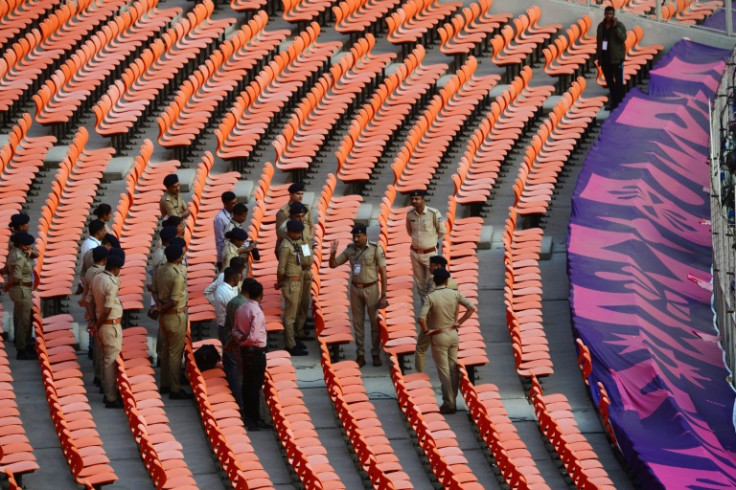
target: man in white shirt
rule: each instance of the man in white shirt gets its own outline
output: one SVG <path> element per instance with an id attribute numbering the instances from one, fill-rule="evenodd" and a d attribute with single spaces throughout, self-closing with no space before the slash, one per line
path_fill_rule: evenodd
<path id="1" fill-rule="evenodd" d="M 230 301 L 239 294 L 239 290 L 238 286 L 241 279 L 240 271 L 236 268 L 232 267 L 227 267 L 222 273 L 224 278 L 223 282 L 217 287 L 210 300 L 215 308 L 217 323 L 218 338 L 224 347 L 226 341 L 224 328 L 227 311 L 227 306 Z M 238 357 L 227 350 L 223 349 L 223 357 L 222 361 L 227 380 L 235 396 L 236 400 L 240 404 L 238 394 L 240 382 Z"/>
<path id="2" fill-rule="evenodd" d="M 101 241 L 107 233 L 105 228 L 105 224 L 102 220 L 95 219 L 90 222 L 88 226 L 88 231 L 89 235 L 83 242 L 80 248 L 79 257 L 83 259 L 87 253 L 89 251 L 101 245 Z M 80 276 L 80 282 L 77 289 L 76 294 L 81 294 L 83 290 L 82 280 L 84 272 Z"/>
<path id="3" fill-rule="evenodd" d="M 233 209 L 238 202 L 236 195 L 232 191 L 226 191 L 221 196 L 223 207 L 217 214 L 214 219 L 214 229 L 217 254 L 217 261 L 218 269 L 221 269 L 222 265 L 221 262 L 225 239 L 224 235 L 227 227 L 233 217 Z"/>
<path id="4" fill-rule="evenodd" d="M 214 295 L 216 290 L 225 280 L 223 270 L 215 279 L 204 291 L 204 295 L 211 304 L 215 307 L 215 300 Z M 231 259 L 228 265 L 231 268 L 238 270 L 242 277 L 247 264 L 243 258 L 238 256 Z M 240 291 L 240 283 L 238 283 L 236 287 L 239 293 Z M 219 322 L 218 325 L 222 325 Z"/>

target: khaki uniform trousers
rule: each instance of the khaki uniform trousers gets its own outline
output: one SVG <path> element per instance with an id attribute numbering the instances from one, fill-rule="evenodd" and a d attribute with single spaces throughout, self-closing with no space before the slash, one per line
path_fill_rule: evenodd
<path id="1" fill-rule="evenodd" d="M 163 314 L 160 317 L 160 327 L 162 334 L 161 371 L 161 384 L 162 388 L 168 387 L 171 393 L 176 393 L 181 391 L 181 363 L 184 350 L 187 327 L 187 314 L 184 312 Z"/>
<path id="2" fill-rule="evenodd" d="M 424 254 L 419 254 L 412 249 L 410 253 L 414 280 L 417 291 L 423 302 L 428 292 L 428 283 L 432 276 L 429 270 L 429 258 L 437 254 L 436 252 L 432 252 Z"/>
<path id="3" fill-rule="evenodd" d="M 295 325 L 298 315 L 302 297 L 302 280 L 288 280 L 283 283 L 281 290 L 284 301 L 284 329 L 285 345 L 287 349 L 291 349 L 295 347 L 296 343 L 295 336 Z"/>
<path id="4" fill-rule="evenodd" d="M 116 368 L 116 360 L 120 354 L 122 347 L 122 329 L 120 324 L 115 325 L 107 324 L 102 324 L 94 337 L 99 339 L 101 380 L 103 390 L 107 401 L 111 402 L 117 399 Z M 97 345 L 94 353 L 97 353 Z"/>
<path id="5" fill-rule="evenodd" d="M 371 329 L 371 355 L 379 355 L 380 332 L 377 320 L 377 304 L 380 298 L 378 283 L 366 288 L 359 288 L 351 284 L 350 291 L 350 300 L 352 317 L 356 343 L 356 354 L 360 356 L 364 355 L 365 331 L 365 313 L 367 308 Z"/>
<path id="6" fill-rule="evenodd" d="M 301 295 L 295 325 L 295 334 L 298 338 L 304 336 L 304 328 L 308 315 L 311 296 L 312 274 L 311 269 L 302 271 L 301 278 L 302 276 L 301 285 Z"/>
<path id="7" fill-rule="evenodd" d="M 451 328 L 445 329 L 431 337 L 432 355 L 436 365 L 440 381 L 443 398 L 443 403 L 451 409 L 456 409 L 456 399 L 458 392 L 458 374 L 457 359 L 459 340 L 459 336 L 457 330 Z"/>
<path id="8" fill-rule="evenodd" d="M 16 349 L 19 353 L 31 347 L 31 342 L 32 296 L 30 287 L 15 285 L 9 289 L 9 295 L 14 304 L 13 317 L 15 337 L 14 341 Z"/>
<path id="9" fill-rule="evenodd" d="M 415 370 L 418 372 L 425 372 L 426 358 L 426 354 L 429 347 L 431 343 L 431 337 L 425 333 L 420 327 L 417 338 L 415 354 Z"/>

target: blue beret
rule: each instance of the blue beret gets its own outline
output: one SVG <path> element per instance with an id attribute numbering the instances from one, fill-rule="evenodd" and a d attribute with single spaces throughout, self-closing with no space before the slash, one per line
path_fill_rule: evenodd
<path id="1" fill-rule="evenodd" d="M 305 205 L 300 202 L 295 202 L 290 204 L 289 211 L 290 216 L 292 214 L 305 213 L 307 212 L 307 208 Z"/>
<path id="2" fill-rule="evenodd" d="M 289 186 L 288 191 L 291 194 L 305 190 L 305 184 L 298 182 L 300 183 L 294 183 Z"/>
<path id="3" fill-rule="evenodd" d="M 108 255 L 106 266 L 106 269 L 111 270 L 109 269 L 116 268 L 123 268 L 125 261 L 124 257 L 117 255 Z"/>
<path id="4" fill-rule="evenodd" d="M 358 224 L 353 227 L 351 232 L 353 235 L 358 234 L 367 234 L 367 229 L 366 225 Z"/>
<path id="5" fill-rule="evenodd" d="M 437 281 L 442 282 L 450 278 L 450 273 L 446 269 L 441 268 L 437 269 L 433 272 L 433 274 L 434 280 Z"/>
<path id="6" fill-rule="evenodd" d="M 246 240 L 247 236 L 247 235 L 246 231 L 240 228 L 236 227 L 226 233 L 226 238 L 230 239 L 231 240 Z"/>
<path id="7" fill-rule="evenodd" d="M 442 256 L 438 255 L 437 255 L 430 257 L 429 262 L 434 264 L 438 264 L 442 266 L 446 266 L 448 262 L 447 259 Z"/>
<path id="8" fill-rule="evenodd" d="M 107 247 L 101 246 L 97 246 L 99 247 L 95 247 L 92 251 L 92 257 L 94 262 L 98 262 L 99 261 L 107 258 L 109 254 Z"/>
<path id="9" fill-rule="evenodd" d="M 35 238 L 27 232 L 20 231 L 13 234 L 13 239 L 16 244 L 23 245 L 31 245 L 35 242 Z"/>
<path id="10" fill-rule="evenodd" d="M 177 228 L 174 226 L 165 226 L 160 230 L 159 235 L 163 243 L 169 243 L 171 239 L 177 236 L 178 232 Z"/>
<path id="11" fill-rule="evenodd" d="M 168 188 L 169 187 L 179 182 L 179 177 L 175 174 L 170 174 L 165 177 L 163 182 L 164 186 Z"/>
<path id="12" fill-rule="evenodd" d="M 425 197 L 427 194 L 426 190 L 418 189 L 410 192 L 409 196 L 412 197 L 418 196 L 421 197 Z"/>
<path id="13" fill-rule="evenodd" d="M 102 242 L 104 243 L 108 243 L 114 248 L 120 248 L 120 242 L 117 236 L 108 233 L 103 239 Z"/>
<path id="14" fill-rule="evenodd" d="M 174 245 L 170 245 L 165 248 L 165 255 L 168 262 L 173 262 L 182 257 L 183 253 L 183 248 L 179 246 Z"/>
<path id="15" fill-rule="evenodd" d="M 187 246 L 185 239 L 181 237 L 177 237 L 175 236 L 169 241 L 169 245 L 180 247 L 183 249 Z"/>
<path id="16" fill-rule="evenodd" d="M 20 226 L 29 223 L 30 219 L 29 215 L 28 215 L 24 213 L 18 213 L 11 216 L 10 226 Z"/>
<path id="17" fill-rule="evenodd" d="M 289 220 L 287 223 L 287 231 L 292 232 L 302 232 L 304 229 L 304 225 L 302 222 L 294 220 Z"/>

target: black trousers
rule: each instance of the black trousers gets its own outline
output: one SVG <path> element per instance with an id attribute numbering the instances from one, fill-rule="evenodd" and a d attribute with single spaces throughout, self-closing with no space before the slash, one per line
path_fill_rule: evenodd
<path id="1" fill-rule="evenodd" d="M 602 63 L 601 66 L 610 94 L 610 100 L 612 109 L 617 107 L 622 100 L 625 94 L 624 78 L 623 63 L 616 64 L 606 63 Z"/>
<path id="2" fill-rule="evenodd" d="M 242 398 L 244 415 L 249 421 L 256 422 L 261 420 L 260 411 L 260 394 L 264 380 L 266 365 L 266 349 L 255 348 L 251 347 L 241 347 L 242 378 Z"/>

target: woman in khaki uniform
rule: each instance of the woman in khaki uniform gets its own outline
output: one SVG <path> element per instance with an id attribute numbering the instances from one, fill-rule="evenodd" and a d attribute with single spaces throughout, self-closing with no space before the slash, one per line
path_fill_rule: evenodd
<path id="1" fill-rule="evenodd" d="M 32 296 L 33 265 L 31 257 L 33 244 L 36 240 L 33 236 L 20 230 L 14 236 L 14 247 L 10 255 L 8 263 L 8 281 L 5 286 L 4 290 L 9 292 L 10 297 L 14 304 L 13 317 L 15 332 L 15 346 L 17 350 L 17 359 L 22 360 L 36 359 L 36 354 L 31 344 Z"/>
<path id="2" fill-rule="evenodd" d="M 303 277 L 302 271 L 311 267 L 312 260 L 311 247 L 302 240 L 301 236 L 304 226 L 301 222 L 291 220 L 287 221 L 287 236 L 282 243 L 279 255 L 279 263 L 277 271 L 277 281 L 274 288 L 281 290 L 284 301 L 284 330 L 286 350 L 293 356 L 301 356 L 308 355 L 304 344 L 298 344 L 295 336 L 295 325 L 298 325 L 298 315 L 302 297 Z M 296 333 L 303 335 L 303 331 Z"/>

